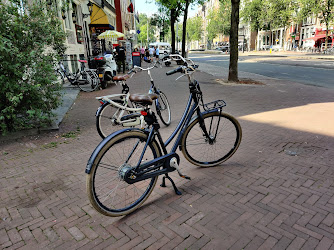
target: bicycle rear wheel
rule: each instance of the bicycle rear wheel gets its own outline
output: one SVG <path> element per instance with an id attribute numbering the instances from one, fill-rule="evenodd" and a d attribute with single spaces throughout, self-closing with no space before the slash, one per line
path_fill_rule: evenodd
<path id="1" fill-rule="evenodd" d="M 88 160 L 92 163 L 92 168 L 86 179 L 87 192 L 91 203 L 96 210 L 101 213 L 108 216 L 120 216 L 128 214 L 141 206 L 151 193 L 159 177 L 155 177 L 131 184 L 124 181 L 122 176 L 130 169 L 135 167 L 138 161 L 148 137 L 144 132 L 136 130 L 129 130 L 107 138 L 101 142 L 97 148 L 100 152 L 92 154 L 93 159 Z M 160 156 L 160 151 L 157 143 L 154 141 L 149 144 L 146 150 L 142 163 L 153 159 Z"/>
<path id="2" fill-rule="evenodd" d="M 170 125 L 171 121 L 171 113 L 169 103 L 166 96 L 163 92 L 160 91 L 159 96 L 156 102 L 156 109 L 157 113 L 161 120 L 166 126 Z"/>
<path id="3" fill-rule="evenodd" d="M 107 102 L 102 105 L 98 110 L 96 114 L 96 127 L 98 132 L 102 139 L 103 139 L 112 133 L 120 129 L 122 125 L 118 123 L 117 118 L 119 117 L 122 110 L 114 106 Z M 111 100 L 122 105 L 124 104 L 122 100 L 117 99 Z M 124 114 L 125 115 L 129 114 L 129 112 L 125 111 Z"/>
<path id="4" fill-rule="evenodd" d="M 85 92 L 90 92 L 94 91 L 98 88 L 99 84 L 99 82 L 94 78 L 93 80 L 92 77 L 85 71 L 81 71 L 83 72 L 79 72 L 76 78 L 76 81 L 77 85 L 80 89 L 81 90 Z"/>
<path id="5" fill-rule="evenodd" d="M 242 136 L 242 132 L 240 124 L 235 118 L 228 114 L 217 111 L 210 112 L 203 115 L 204 123 L 208 134 L 213 141 L 209 143 L 209 139 L 205 136 L 203 131 L 199 124 L 199 118 L 195 119 L 187 128 L 183 136 L 181 144 L 182 146 L 182 152 L 188 161 L 196 165 L 203 167 L 208 167 L 215 166 L 229 159 L 237 150 L 240 144 Z"/>

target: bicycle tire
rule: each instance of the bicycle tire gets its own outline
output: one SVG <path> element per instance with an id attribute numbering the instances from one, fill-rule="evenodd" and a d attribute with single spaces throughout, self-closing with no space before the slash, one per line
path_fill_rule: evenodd
<path id="1" fill-rule="evenodd" d="M 168 100 L 166 96 L 163 92 L 160 91 L 159 96 L 156 102 L 156 111 L 161 120 L 164 125 L 169 126 L 171 122 L 171 113 L 169 104 Z"/>
<path id="2" fill-rule="evenodd" d="M 230 158 L 237 150 L 240 144 L 242 136 L 242 130 L 238 121 L 231 115 L 217 111 L 214 111 L 203 114 L 204 121 L 209 135 L 213 137 L 216 133 L 216 137 L 211 145 L 208 141 L 199 125 L 199 119 L 198 117 L 189 124 L 182 138 L 181 145 L 184 156 L 190 162 L 201 167 L 209 167 L 218 165 Z M 217 155 L 216 150 L 220 151 Z"/>
<path id="3" fill-rule="evenodd" d="M 92 167 L 90 172 L 86 177 L 86 187 L 89 199 L 93 207 L 102 214 L 114 217 L 125 215 L 132 212 L 141 206 L 150 195 L 156 184 L 158 177 L 154 177 L 131 184 L 126 183 L 121 176 L 125 168 L 129 168 L 135 166 L 138 162 L 143 147 L 147 141 L 148 135 L 141 131 L 133 129 L 134 130 L 126 130 L 115 135 L 110 136 L 103 140 L 97 148 L 98 152 L 93 153 L 89 162 L 92 162 Z M 147 148 L 143 160 L 152 160 L 160 155 L 160 151 L 157 143 L 153 140 Z M 129 151 L 130 153 L 136 143 L 139 143 L 133 154 L 129 157 Z M 130 157 L 126 163 L 124 162 Z"/>
<path id="4" fill-rule="evenodd" d="M 90 92 L 94 91 L 98 88 L 99 84 L 96 80 L 92 79 L 87 72 L 81 71 L 83 72 L 79 72 L 77 76 L 75 82 L 76 80 L 77 85 L 80 89 L 81 90 L 85 92 Z"/>
<path id="5" fill-rule="evenodd" d="M 120 129 L 121 125 L 117 123 L 117 121 L 113 117 L 117 116 L 120 109 L 117 108 L 108 102 L 106 102 L 99 108 L 96 114 L 96 127 L 98 132 L 102 139 L 106 138 L 107 136 L 116 131 Z M 119 99 L 113 99 L 112 101 L 120 104 L 123 105 L 123 101 Z M 125 112 L 125 114 L 129 114 L 129 112 Z"/>

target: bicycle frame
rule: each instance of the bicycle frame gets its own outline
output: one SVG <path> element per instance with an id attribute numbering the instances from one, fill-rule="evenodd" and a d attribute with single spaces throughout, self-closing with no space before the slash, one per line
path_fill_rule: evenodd
<path id="1" fill-rule="evenodd" d="M 121 119 L 124 115 L 125 111 L 134 112 L 139 112 L 145 109 L 142 107 L 137 108 L 137 107 L 132 108 L 127 105 L 132 102 L 129 99 L 130 96 L 129 89 L 125 81 L 122 81 L 123 91 L 122 89 L 123 94 L 114 94 L 105 96 L 97 97 L 95 98 L 102 101 L 103 103 L 107 102 L 118 109 L 115 119 L 117 123 L 125 127 L 130 126 L 138 125 L 139 124 L 135 124 L 131 121 L 132 122 L 126 121 L 128 120 L 122 121 Z M 144 69 L 140 67 L 135 66 L 134 69 L 138 68 L 139 69 L 144 71 L 148 71 L 148 74 L 150 78 L 151 86 L 148 92 L 149 94 L 154 93 L 160 95 L 160 91 L 155 85 L 151 74 L 150 69 L 154 68 L 156 64 L 152 65 L 154 66 Z M 113 98 L 117 98 L 120 97 L 123 101 L 123 105 L 120 104 L 110 99 Z M 158 99 L 155 99 L 155 104 L 157 108 L 160 108 L 160 105 Z M 97 115 L 103 104 L 102 104 L 98 110 L 97 109 L 96 115 Z M 143 128 L 143 124 L 141 121 L 142 126 Z M 118 113 L 119 109 L 121 111 Z M 132 78 L 133 74 L 132 76 L 129 78 Z"/>
<path id="2" fill-rule="evenodd" d="M 76 79 L 75 79 L 76 77 L 72 74 L 74 73 L 69 72 L 71 73 L 67 73 L 67 71 L 63 63 L 61 62 L 58 63 L 59 67 L 56 69 L 61 72 L 62 75 L 63 73 L 64 77 L 66 77 L 68 79 L 71 84 L 73 84 L 74 83 Z M 71 79 L 71 77 L 74 77 L 74 79 Z"/>
<path id="3" fill-rule="evenodd" d="M 194 114 L 197 110 L 197 114 L 200 118 L 202 114 L 199 109 L 198 98 L 194 92 L 190 94 L 188 100 L 187 105 L 182 116 L 182 117 L 177 126 L 169 138 L 164 143 L 159 131 L 155 125 L 153 125 L 149 133 L 148 139 L 138 162 L 137 166 L 134 168 L 137 173 L 139 169 L 144 167 L 139 163 L 141 163 L 147 147 L 149 143 L 153 140 L 155 135 L 157 135 L 160 146 L 164 154 L 163 159 L 167 158 L 172 155 L 176 152 L 177 148 L 181 143 L 182 137 Z M 166 148 L 175 137 L 177 135 L 178 135 L 169 154 Z M 144 165 L 150 164 L 148 166 L 154 165 L 155 160 L 154 160 Z M 207 133 L 205 129 L 206 136 Z"/>

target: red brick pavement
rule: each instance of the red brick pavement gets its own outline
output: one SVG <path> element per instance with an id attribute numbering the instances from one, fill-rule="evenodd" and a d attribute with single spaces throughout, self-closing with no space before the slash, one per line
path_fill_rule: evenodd
<path id="1" fill-rule="evenodd" d="M 226 111 L 239 118 L 243 131 L 243 140 L 237 153 L 228 161 L 220 166 L 212 168 L 199 168 L 189 164 L 181 155 L 181 167 L 192 178 L 191 182 L 172 175 L 177 185 L 183 193 L 182 197 L 175 195 L 171 187 L 163 188 L 157 185 L 149 200 L 137 211 L 125 217 L 111 219 L 98 213 L 90 206 L 85 189 L 85 167 L 88 159 L 100 140 L 95 128 L 95 112 L 99 104 L 93 97 L 121 91 L 119 86 L 110 86 L 107 90 L 91 93 L 81 93 L 61 125 L 60 131 L 33 137 L 27 137 L 1 145 L 0 154 L 0 248 L 17 249 L 209 249 L 334 249 L 334 163 L 334 140 L 332 136 L 299 129 L 293 129 L 268 122 L 259 122 L 255 116 L 264 112 L 306 106 L 310 104 L 319 104 L 319 117 L 332 112 L 327 121 L 333 122 L 333 111 L 323 112 L 321 104 L 334 102 L 334 90 L 301 85 L 267 78 L 262 86 L 221 85 L 214 82 L 215 77 L 202 72 L 197 74 L 207 101 L 223 98 L 227 103 Z M 172 131 L 181 115 L 186 102 L 187 86 L 185 79 L 175 82 L 175 76 L 166 77 L 164 73 L 167 68 L 152 71 L 155 81 L 167 95 L 171 104 L 173 121 L 170 127 L 161 129 L 164 139 Z M 141 72 L 128 82 L 132 93 L 149 87 L 147 75 Z M 306 124 L 316 121 L 318 117 L 306 118 L 302 121 Z"/>

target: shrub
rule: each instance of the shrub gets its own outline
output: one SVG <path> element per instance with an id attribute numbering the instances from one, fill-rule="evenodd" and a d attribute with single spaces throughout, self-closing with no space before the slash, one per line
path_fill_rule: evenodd
<path id="1" fill-rule="evenodd" d="M 29 1 L 29 5 L 26 1 L 16 0 L 9 0 L 7 1 L 0 1 L 0 131 L 4 134 L 8 132 L 27 128 L 44 126 L 50 123 L 52 116 L 52 109 L 56 108 L 60 103 L 60 91 L 61 85 L 56 80 L 53 65 L 60 59 L 58 55 L 62 55 L 65 51 L 64 40 L 66 36 L 61 27 L 61 23 L 55 10 L 45 3 L 47 1 Z"/>

